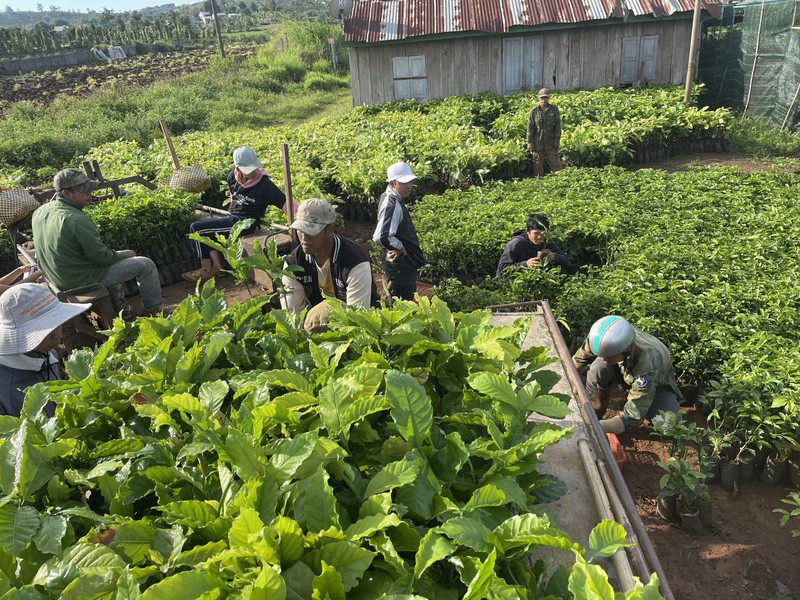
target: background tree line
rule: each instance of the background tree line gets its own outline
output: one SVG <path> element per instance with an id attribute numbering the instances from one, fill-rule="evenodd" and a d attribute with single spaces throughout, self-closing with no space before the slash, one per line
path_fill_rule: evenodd
<path id="1" fill-rule="evenodd" d="M 211 12 L 211 0 L 206 0 L 201 3 L 173 8 L 156 12 L 151 9 L 118 13 L 105 8 L 101 12 L 65 13 L 56 6 L 51 6 L 51 11 L 29 12 L 38 16 L 38 20 L 31 26 L 16 25 L 0 28 L 0 56 L 45 53 L 62 50 L 89 48 L 95 46 L 125 44 L 150 44 L 205 43 L 214 37 L 213 26 L 205 26 L 199 16 L 200 11 Z M 305 1 L 278 2 L 274 0 L 217 2 L 217 11 L 227 14 L 236 13 L 235 19 L 227 16 L 219 19 L 224 32 L 242 32 L 256 30 L 264 23 L 283 17 L 306 19 L 326 15 L 325 3 Z M 0 26 L 10 13 L 18 14 L 7 6 L 5 12 L 0 14 Z"/>

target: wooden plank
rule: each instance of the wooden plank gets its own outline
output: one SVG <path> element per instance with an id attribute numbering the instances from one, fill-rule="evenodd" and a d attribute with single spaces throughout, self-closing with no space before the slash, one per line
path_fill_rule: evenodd
<path id="1" fill-rule="evenodd" d="M 569 60 L 570 71 L 569 88 L 574 89 L 580 87 L 580 83 L 583 71 L 583 59 L 585 55 L 583 48 L 583 28 L 569 31 L 570 41 Z"/>
<path id="2" fill-rule="evenodd" d="M 348 48 L 348 54 L 351 76 L 351 97 L 353 106 L 358 106 L 364 103 L 362 99 L 362 94 L 360 88 L 360 81 L 361 71 L 359 63 L 360 53 L 358 48 L 354 48 Z"/>

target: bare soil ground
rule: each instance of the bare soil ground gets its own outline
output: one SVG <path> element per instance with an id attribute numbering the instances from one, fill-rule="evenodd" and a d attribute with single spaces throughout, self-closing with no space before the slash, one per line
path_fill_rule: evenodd
<path id="1" fill-rule="evenodd" d="M 628 456 L 623 474 L 676 598 L 680 600 L 727 600 L 734 599 L 771 600 L 800 599 L 800 538 L 792 538 L 790 527 L 780 527 L 778 514 L 773 512 L 791 490 L 787 485 L 769 486 L 755 480 L 743 484 L 735 496 L 718 485 L 710 485 L 717 527 L 700 535 L 688 533 L 678 525 L 665 522 L 656 514 L 656 499 L 660 490 L 659 481 L 662 472 L 656 463 L 667 458 L 667 448 L 663 442 L 650 435 L 652 429 L 645 427 L 619 436 Z M 733 165 L 749 171 L 773 168 L 771 163 L 736 154 L 698 154 L 671 158 L 648 167 L 676 171 L 684 170 L 691 165 Z M 340 230 L 343 234 L 364 244 L 370 239 L 375 224 L 348 221 Z M 166 304 L 175 305 L 193 291 L 194 286 L 188 283 L 180 283 L 164 289 Z M 234 286 L 231 277 L 218 281 L 231 302 L 250 297 L 244 286 Z M 701 422 L 702 418 L 692 408 L 684 410 L 687 418 Z M 621 397 L 611 408 L 621 409 Z"/>
<path id="2" fill-rule="evenodd" d="M 124 86 L 144 86 L 208 68 L 209 59 L 216 54 L 216 50 L 209 48 L 141 55 L 108 63 L 97 63 L 24 74 L 0 76 L 0 114 L 12 105 L 24 100 L 47 106 L 59 97 L 80 98 L 87 97 L 103 87 Z M 254 49 L 233 46 L 228 51 L 235 60 L 241 61 L 253 54 Z"/>
<path id="3" fill-rule="evenodd" d="M 765 485 L 756 479 L 742 484 L 736 495 L 717 484 L 710 485 L 716 528 L 698 535 L 690 533 L 675 524 L 666 522 L 656 513 L 656 499 L 660 490 L 659 479 L 663 472 L 656 463 L 667 459 L 668 453 L 665 444 L 650 435 L 651 428 L 646 426 L 618 436 L 629 458 L 622 469 L 623 475 L 676 598 L 680 600 L 726 600 L 734 598 L 750 598 L 756 600 L 789 600 L 800 597 L 800 539 L 792 537 L 789 527 L 780 527 L 778 514 L 772 512 L 791 491 L 787 483 L 776 486 Z M 687 418 L 702 419 L 691 409 L 685 409 Z M 616 407 L 621 409 L 622 400 Z"/>

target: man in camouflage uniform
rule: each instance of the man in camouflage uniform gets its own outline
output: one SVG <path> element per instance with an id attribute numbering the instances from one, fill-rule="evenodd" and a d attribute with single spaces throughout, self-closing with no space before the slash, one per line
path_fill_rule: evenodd
<path id="1" fill-rule="evenodd" d="M 638 427 L 646 418 L 651 419 L 662 411 L 671 411 L 679 414 L 679 402 L 683 399 L 673 371 L 669 350 L 660 340 L 630 325 L 625 319 L 612 315 L 599 320 L 593 325 L 589 335 L 572 358 L 580 374 L 586 374 L 586 390 L 596 414 L 601 418 L 607 409 L 612 385 L 622 383 L 630 389 L 621 415 L 600 421 L 601 428 L 608 433 L 621 433 L 627 429 Z"/>
<path id="2" fill-rule="evenodd" d="M 528 116 L 527 137 L 527 145 L 532 154 L 534 171 L 535 176 L 544 176 L 544 160 L 548 163 L 551 173 L 562 169 L 559 153 L 561 134 L 560 112 L 557 106 L 549 104 L 550 93 L 548 88 L 541 88 L 538 93 L 539 104 L 530 111 Z"/>

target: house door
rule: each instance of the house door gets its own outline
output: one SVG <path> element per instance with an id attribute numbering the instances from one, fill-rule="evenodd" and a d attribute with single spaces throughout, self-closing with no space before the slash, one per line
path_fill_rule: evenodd
<path id="1" fill-rule="evenodd" d="M 529 36 L 524 38 L 520 37 L 506 38 L 503 42 L 503 93 L 512 93 L 524 90 L 535 90 L 543 86 L 543 36 Z"/>
<path id="2" fill-rule="evenodd" d="M 654 81 L 656 77 L 656 63 L 658 35 L 648 35 L 644 36 L 629 36 L 623 38 L 621 66 L 620 83 L 643 83 Z"/>
<path id="3" fill-rule="evenodd" d="M 503 40 L 503 93 L 512 93 L 522 90 L 524 82 L 523 59 L 523 45 L 524 38 L 520 37 L 508 38 Z"/>

